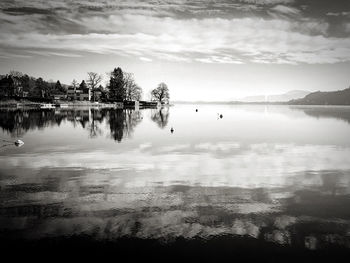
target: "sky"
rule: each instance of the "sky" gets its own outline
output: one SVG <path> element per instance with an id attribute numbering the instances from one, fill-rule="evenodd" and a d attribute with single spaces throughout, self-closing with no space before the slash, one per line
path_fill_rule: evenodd
<path id="1" fill-rule="evenodd" d="M 168 84 L 171 100 L 185 100 L 221 101 L 238 99 L 246 96 L 280 94 L 291 90 L 324 91 L 346 89 L 350 83 L 350 0 L 162 0 L 104 0 L 100 1 L 82 0 L 71 1 L 65 0 L 0 0 L 0 74 L 6 74 L 11 70 L 16 70 L 49 80 L 58 80 L 69 85 L 73 79 L 81 80 L 86 79 L 88 70 L 104 74 L 104 83 L 108 81 L 107 73 L 120 66 L 124 71 L 133 73 L 137 83 L 143 88 L 146 100 L 150 90 L 154 88 L 161 82 Z"/>

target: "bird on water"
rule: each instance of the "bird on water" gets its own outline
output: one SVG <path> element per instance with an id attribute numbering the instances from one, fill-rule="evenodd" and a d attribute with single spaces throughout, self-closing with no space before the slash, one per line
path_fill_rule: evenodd
<path id="1" fill-rule="evenodd" d="M 14 144 L 15 146 L 20 147 L 25 143 L 23 141 L 19 139 L 13 142 L 14 141 L 10 141 L 5 139 L 0 138 L 0 141 L 5 142 L 10 144 L 6 144 L 5 146 L 9 146 Z"/>

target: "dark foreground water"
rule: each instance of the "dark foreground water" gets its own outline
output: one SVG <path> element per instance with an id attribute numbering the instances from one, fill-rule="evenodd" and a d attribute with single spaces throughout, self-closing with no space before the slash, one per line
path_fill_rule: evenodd
<path id="1" fill-rule="evenodd" d="M 289 260 L 291 255 L 303 255 L 303 259 L 311 259 L 349 255 L 350 243 L 350 107 L 229 106 L 176 105 L 167 109 L 132 111 L 96 109 L 26 110 L 0 109 L 0 138 L 11 142 L 20 138 L 26 143 L 21 147 L 2 141 L 0 151 L 0 239 L 9 248 L 61 247 L 110 248 L 115 251 L 133 254 L 136 250 L 155 251 L 152 256 L 179 252 L 216 257 L 228 254 L 241 257 L 265 257 L 271 259 L 282 253 L 282 259 Z M 224 114 L 221 120 L 218 113 Z"/>

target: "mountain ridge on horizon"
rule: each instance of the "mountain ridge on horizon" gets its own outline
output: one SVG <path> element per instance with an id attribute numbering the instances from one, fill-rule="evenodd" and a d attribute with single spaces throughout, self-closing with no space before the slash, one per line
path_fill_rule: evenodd
<path id="1" fill-rule="evenodd" d="M 296 99 L 302 98 L 311 93 L 310 91 L 300 90 L 291 90 L 284 93 L 279 94 L 265 95 L 259 95 L 247 96 L 240 99 L 239 100 L 239 101 L 244 102 L 287 102 L 291 100 Z"/>
<path id="2" fill-rule="evenodd" d="M 266 104 L 264 103 L 271 104 L 298 105 L 350 105 L 350 87 L 342 90 L 321 92 L 321 91 L 312 92 L 300 98 L 295 99 L 291 99 L 287 101 L 253 101 L 249 102 L 245 101 L 188 101 L 173 101 L 173 103 L 194 104 L 192 103 L 203 104 Z M 293 90 L 284 94 L 296 94 Z"/>
<path id="3" fill-rule="evenodd" d="M 172 101 L 175 103 L 202 103 L 204 104 L 209 103 L 207 104 L 214 103 L 232 103 L 236 102 L 241 103 L 254 103 L 275 102 L 287 102 L 294 99 L 299 99 L 304 98 L 304 97 L 313 92 L 302 90 L 291 90 L 284 93 L 278 94 L 274 94 L 266 96 L 264 95 L 259 95 L 247 96 L 240 99 L 233 99 L 222 101 L 213 101 L 199 100 L 193 101 L 195 100 L 187 101 L 180 100 Z"/>

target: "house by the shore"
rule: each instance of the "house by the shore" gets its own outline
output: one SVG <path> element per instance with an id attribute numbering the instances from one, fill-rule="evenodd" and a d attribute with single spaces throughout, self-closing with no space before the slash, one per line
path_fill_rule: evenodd
<path id="1" fill-rule="evenodd" d="M 67 91 L 67 95 L 66 97 L 67 99 L 72 101 L 76 100 L 83 101 L 90 101 L 91 99 L 91 92 L 89 88 L 83 88 L 69 87 Z"/>

